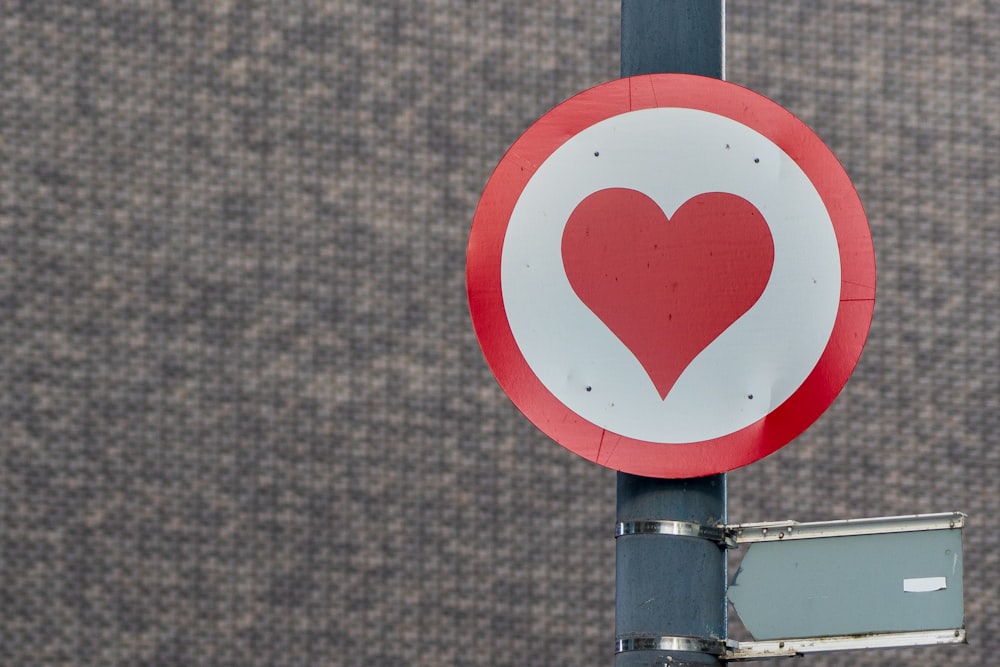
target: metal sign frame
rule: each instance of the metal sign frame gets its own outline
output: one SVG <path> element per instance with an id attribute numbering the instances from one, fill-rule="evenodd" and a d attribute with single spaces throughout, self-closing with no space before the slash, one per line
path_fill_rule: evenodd
<path id="1" fill-rule="evenodd" d="M 745 642 L 728 641 L 726 651 L 718 658 L 726 662 L 755 660 L 798 656 L 812 653 L 887 648 L 897 648 L 956 644 L 967 644 L 965 628 L 952 630 L 929 631 L 898 633 L 886 633 L 858 636 L 840 636 Z"/>

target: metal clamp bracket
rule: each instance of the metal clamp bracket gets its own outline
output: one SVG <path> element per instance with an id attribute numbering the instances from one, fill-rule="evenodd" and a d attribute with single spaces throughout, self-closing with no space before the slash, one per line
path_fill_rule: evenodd
<path id="1" fill-rule="evenodd" d="M 727 649 L 726 641 L 719 639 L 673 636 L 633 636 L 616 639 L 616 654 L 625 652 L 651 650 L 687 652 L 694 653 L 702 653 L 717 656 L 723 655 Z"/>
<path id="2" fill-rule="evenodd" d="M 641 520 L 617 522 L 615 538 L 631 535 L 664 535 L 690 537 L 708 540 L 727 547 L 735 547 L 734 543 L 725 525 L 706 526 L 684 521 L 666 520 Z"/>

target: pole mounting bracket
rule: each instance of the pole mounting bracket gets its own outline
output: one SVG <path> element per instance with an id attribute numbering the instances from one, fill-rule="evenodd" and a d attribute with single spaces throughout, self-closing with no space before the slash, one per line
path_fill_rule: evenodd
<path id="1" fill-rule="evenodd" d="M 659 535 L 688 537 L 708 540 L 728 548 L 735 547 L 736 544 L 731 533 L 723 524 L 707 526 L 685 521 L 669 520 L 639 520 L 635 521 L 621 521 L 616 524 L 615 538 L 633 535 Z"/>
<path id="2" fill-rule="evenodd" d="M 634 651 L 671 651 L 708 654 L 715 656 L 721 656 L 725 654 L 728 648 L 725 640 L 714 638 L 706 638 L 675 636 L 636 635 L 616 638 L 616 654 Z"/>

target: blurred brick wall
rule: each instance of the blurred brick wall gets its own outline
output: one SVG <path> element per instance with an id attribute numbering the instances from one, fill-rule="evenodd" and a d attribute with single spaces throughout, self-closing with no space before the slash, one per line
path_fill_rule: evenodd
<path id="1" fill-rule="evenodd" d="M 483 665 L 610 664 L 613 635 L 614 476 L 550 443 L 518 414 L 493 381 L 474 339 L 464 298 L 464 253 L 472 213 L 489 172 L 519 133 L 553 104 L 618 73 L 618 2 L 425 2 L 0 0 L 0 663 L 14 665 Z M 810 657 L 809 665 L 989 664 L 998 651 L 1000 540 L 990 521 L 1000 513 L 998 429 L 1000 373 L 1000 6 L 996 1 L 797 3 L 729 0 L 727 11 L 728 78 L 786 105 L 826 140 L 851 174 L 869 213 L 878 258 L 879 289 L 873 329 L 857 372 L 830 411 L 800 439 L 766 460 L 729 475 L 731 520 L 826 519 L 951 510 L 966 510 L 966 589 L 970 646 Z"/>

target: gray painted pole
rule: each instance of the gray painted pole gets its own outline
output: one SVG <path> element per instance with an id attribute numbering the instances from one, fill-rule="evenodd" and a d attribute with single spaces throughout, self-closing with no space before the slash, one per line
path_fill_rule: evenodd
<path id="1" fill-rule="evenodd" d="M 690 650 L 695 643 L 681 640 L 671 643 L 670 639 L 725 639 L 727 635 L 726 585 L 727 575 L 725 550 L 713 541 L 702 537 L 650 534 L 625 534 L 616 539 L 616 639 L 619 647 L 629 648 L 615 654 L 615 667 L 661 667 L 720 663 L 710 650 Z M 622 0 L 621 45 L 621 76 L 663 72 L 687 73 L 720 78 L 724 76 L 724 0 Z M 619 523 L 654 520 L 681 521 L 711 527 L 726 522 L 726 478 L 724 474 L 686 480 L 653 479 L 618 472 L 617 485 L 617 519 Z"/>
<path id="2" fill-rule="evenodd" d="M 717 78 L 724 78 L 724 0 L 622 0 L 621 37 L 621 76 L 667 72 L 695 74 Z"/>

